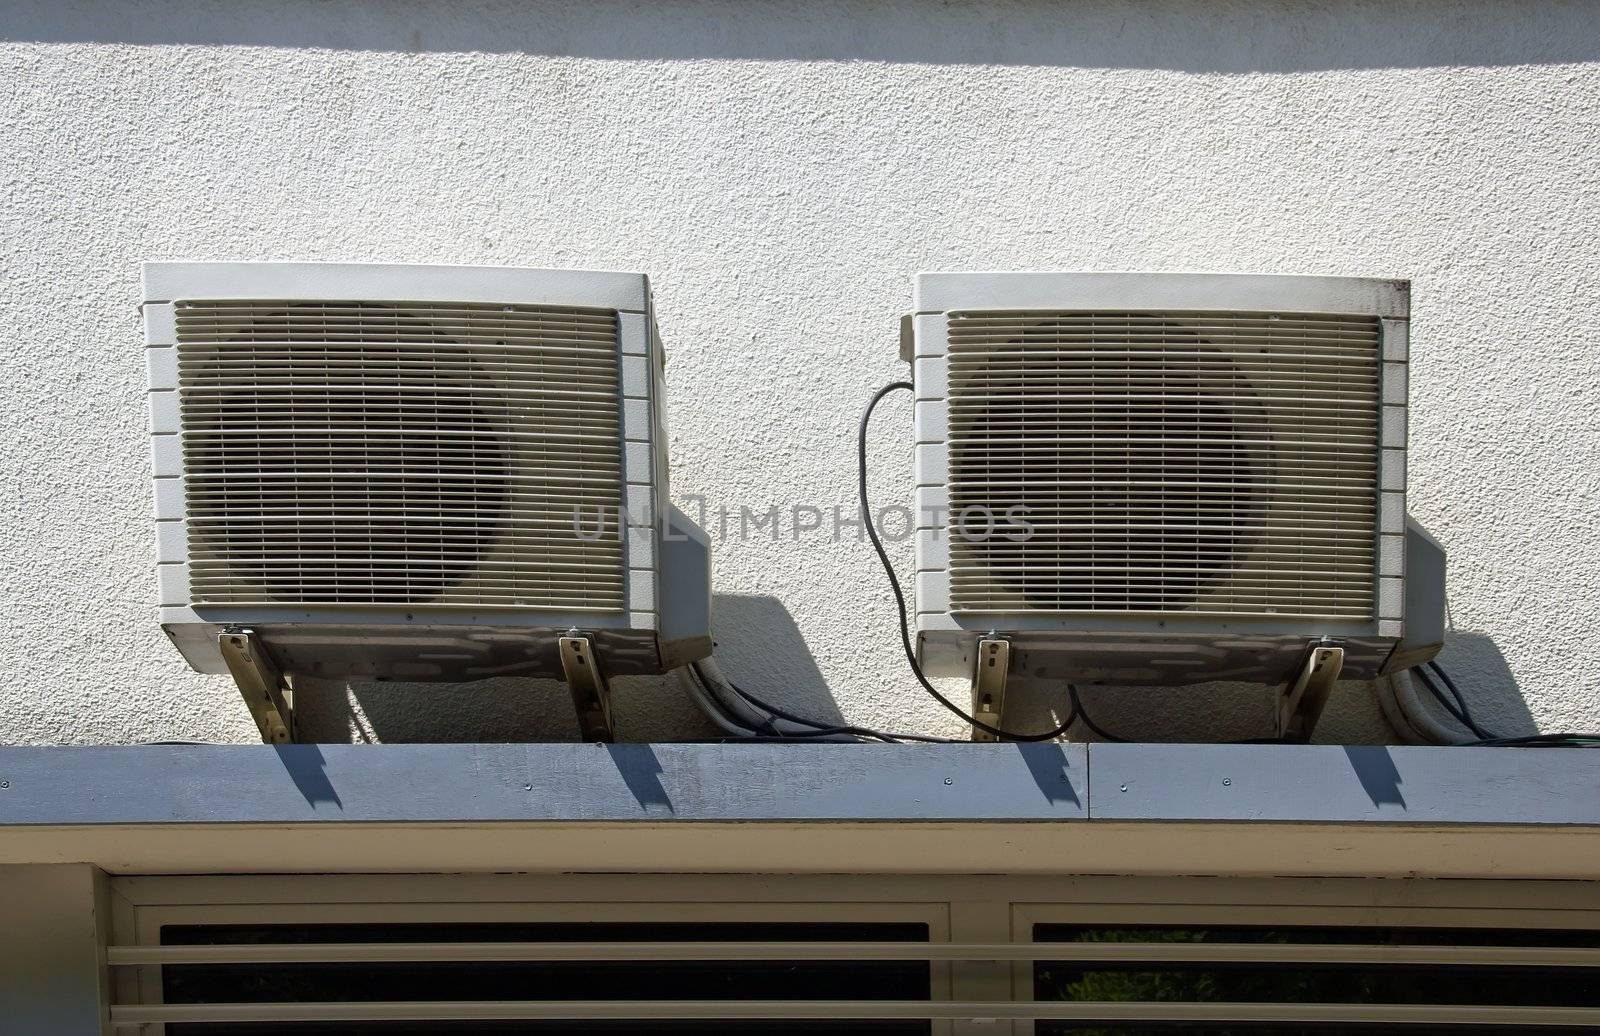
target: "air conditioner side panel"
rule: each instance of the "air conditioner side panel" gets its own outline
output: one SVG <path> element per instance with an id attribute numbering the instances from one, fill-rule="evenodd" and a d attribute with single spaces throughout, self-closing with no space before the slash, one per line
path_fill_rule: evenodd
<path id="1" fill-rule="evenodd" d="M 158 604 L 164 609 L 186 609 L 189 603 L 187 520 L 183 475 L 184 471 L 178 393 L 179 380 L 174 309 L 170 303 L 145 303 L 142 312 L 145 336 L 145 353 L 148 381 L 149 424 L 156 530 L 156 551 Z M 221 665 L 220 653 L 215 661 Z"/>
<path id="2" fill-rule="evenodd" d="M 915 314 L 912 357 L 914 396 L 914 508 L 916 521 L 914 599 L 916 629 L 950 612 L 948 535 L 950 525 L 948 479 L 948 404 L 946 386 L 947 323 L 944 314 Z"/>
<path id="3" fill-rule="evenodd" d="M 1381 321 L 1380 399 L 1378 540 L 1376 550 L 1378 589 L 1378 635 L 1399 640 L 1405 633 L 1407 514 L 1406 504 L 1409 410 L 1409 321 L 1400 317 Z"/>
<path id="4" fill-rule="evenodd" d="M 628 526 L 624 540 L 626 563 L 626 599 L 630 627 L 640 630 L 657 629 L 659 606 L 657 525 L 662 506 L 656 450 L 662 387 L 657 376 L 658 349 L 648 312 L 619 314 L 619 341 L 621 353 L 620 385 L 623 410 L 624 499 Z"/>

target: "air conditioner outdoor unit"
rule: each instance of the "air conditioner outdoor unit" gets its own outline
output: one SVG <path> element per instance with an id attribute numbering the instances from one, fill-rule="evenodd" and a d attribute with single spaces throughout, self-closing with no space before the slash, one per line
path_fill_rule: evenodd
<path id="1" fill-rule="evenodd" d="M 565 676 L 603 713 L 604 674 L 657 673 L 709 655 L 709 576 L 706 538 L 668 502 L 661 351 L 647 278 L 639 274 L 468 267 L 301 263 L 149 263 L 144 270 L 162 626 L 194 669 L 234 674 L 269 738 L 284 740 L 280 675 L 420 681 L 466 681 L 502 675 Z"/>
<path id="2" fill-rule="evenodd" d="M 931 675 L 980 675 L 998 651 L 1011 673 L 1116 684 L 1175 685 L 1216 679 L 1292 684 L 1305 675 L 1367 677 L 1419 664 L 1437 652 L 1443 633 L 1443 553 L 1405 514 L 1409 283 L 1401 281 L 1289 276 L 1032 272 L 921 274 L 903 356 L 914 364 L 918 529 L 915 627 L 920 661 Z"/>

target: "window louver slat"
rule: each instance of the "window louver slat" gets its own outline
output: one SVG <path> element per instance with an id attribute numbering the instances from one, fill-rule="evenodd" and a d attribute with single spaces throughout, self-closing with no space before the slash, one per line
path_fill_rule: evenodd
<path id="1" fill-rule="evenodd" d="M 612 311 L 533 306 L 355 301 L 264 301 L 183 301 L 175 304 L 192 600 L 202 605 L 412 606 L 621 610 L 624 602 L 618 320 Z"/>
<path id="2" fill-rule="evenodd" d="M 1380 327 L 1377 318 L 1275 313 L 1022 311 L 950 313 L 947 371 L 951 603 L 957 612 L 1024 613 L 1137 612 L 1366 619 L 1373 615 L 1379 416 Z M 994 532 L 975 514 L 1002 520 Z M 1006 524 L 1007 513 L 1019 516 L 1027 527 Z"/>

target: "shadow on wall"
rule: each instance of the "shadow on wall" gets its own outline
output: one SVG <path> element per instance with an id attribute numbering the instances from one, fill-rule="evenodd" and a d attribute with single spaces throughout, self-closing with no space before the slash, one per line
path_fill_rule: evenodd
<path id="1" fill-rule="evenodd" d="M 770 703 L 804 717 L 827 725 L 845 721 L 820 669 L 792 615 L 777 598 L 766 595 L 713 594 L 713 626 L 716 659 L 725 676 Z"/>
<path id="2" fill-rule="evenodd" d="M 1497 645 L 1488 634 L 1478 631 L 1448 630 L 1443 650 L 1435 660 L 1448 672 L 1463 695 L 1477 724 L 1491 735 L 1513 737 L 1540 733 L 1516 680 Z M 1401 776 L 1387 747 L 1348 745 L 1345 750 L 1353 771 L 1375 808 L 1407 808 Z M 1439 724 L 1460 731 L 1460 726 L 1418 689 Z"/>
<path id="3" fill-rule="evenodd" d="M 365 0 L 180 0 L 132 5 L 106 0 L 67 0 L 52 4 L 10 4 L 0 16 L 0 39 L 12 41 L 228 45 L 398 52 L 506 52 L 616 60 L 756 59 L 1161 69 L 1222 73 L 1308 71 L 1332 69 L 1564 63 L 1590 59 L 1600 50 L 1596 8 L 1583 0 L 1524 5 L 1488 0 L 1355 0 L 1334 4 L 1196 0 L 992 0 L 982 3 L 937 3 L 926 0 L 697 0 L 669 3 L 605 0 L 583 4 L 510 0 L 469 4 Z"/>
<path id="4" fill-rule="evenodd" d="M 1085 708 L 1098 725 L 1120 739 L 1138 742 L 1220 742 L 1262 737 L 1270 734 L 1277 689 L 1256 684 L 1212 682 L 1178 687 L 1118 685 L 1079 686 Z M 1004 725 L 1011 730 L 1032 732 L 1050 729 L 1066 715 L 1069 706 L 1064 681 L 1045 681 L 1029 678 L 1012 680 L 1008 686 Z M 1073 726 L 1070 736 L 1073 741 L 1102 741 L 1081 722 Z M 1339 700 L 1330 704 L 1330 710 L 1343 710 Z M 1358 740 L 1382 740 L 1368 734 Z"/>
<path id="5" fill-rule="evenodd" d="M 1523 736 L 1539 733 L 1537 725 L 1517 682 L 1499 648 L 1488 634 L 1480 631 L 1450 630 L 1437 661 L 1450 675 L 1466 700 L 1476 722 L 1488 732 L 1500 736 Z M 1444 724 L 1455 725 L 1440 708 L 1434 713 Z"/>
<path id="6" fill-rule="evenodd" d="M 545 742 L 578 740 L 578 729 L 566 685 L 555 680 L 499 679 L 467 684 L 418 684 L 387 682 L 307 682 L 297 705 L 301 740 L 312 742 Z M 715 594 L 716 658 L 727 676 L 774 704 L 822 723 L 841 723 L 845 720 L 793 617 L 778 599 L 767 595 Z M 1128 740 L 1154 742 L 1225 742 L 1270 736 L 1277 687 L 1214 683 L 1177 687 L 1083 687 L 1085 703 L 1099 724 Z M 1519 737 L 1539 730 L 1500 649 L 1486 632 L 1451 630 L 1439 660 L 1459 686 L 1480 725 L 1495 735 Z M 614 709 L 621 738 L 630 742 L 716 739 L 725 736 L 708 722 L 669 678 L 616 678 Z M 1398 740 L 1378 709 L 1369 681 L 1341 681 L 1316 734 L 1317 743 L 1351 745 L 1392 743 Z M 1005 725 L 1016 730 L 1046 730 L 1058 721 L 1066 705 L 1062 685 L 1018 678 L 1007 703 Z M 1080 724 L 1072 730 L 1072 741 L 1099 740 Z M 1440 708 L 1432 713 L 1443 726 L 1456 726 Z"/>
<path id="7" fill-rule="evenodd" d="M 451 684 L 357 681 L 305 681 L 297 703 L 298 739 L 308 742 L 435 743 L 526 743 L 579 741 L 580 733 L 570 693 L 564 682 L 546 679 L 502 678 L 471 683 Z M 672 682 L 650 678 L 620 677 L 612 680 L 614 720 L 624 741 L 666 741 L 721 736 Z"/>
<path id="8" fill-rule="evenodd" d="M 557 680 L 503 678 L 462 684 L 355 681 L 305 681 L 297 703 L 299 736 L 302 741 L 330 743 L 356 742 L 554 742 L 578 740 L 578 728 L 568 687 Z M 716 657 L 728 675 L 772 703 L 825 723 L 842 722 L 842 716 L 813 657 L 790 613 L 775 597 L 717 593 L 713 607 L 716 631 L 722 638 Z M 612 679 L 614 716 L 621 740 L 632 742 L 719 738 L 726 735 L 710 724 L 671 678 L 621 677 Z"/>
<path id="9" fill-rule="evenodd" d="M 569 689 L 564 683 L 553 679 L 500 678 L 469 683 L 451 684 L 363 681 L 304 681 L 296 705 L 299 740 L 327 743 L 527 743 L 579 741 L 580 733 Z M 613 677 L 613 716 L 621 740 L 633 742 L 708 739 L 722 736 L 669 678 Z"/>
<path id="10" fill-rule="evenodd" d="M 1098 686 L 1081 688 L 1086 708 L 1100 725 L 1120 737 L 1141 742 L 1227 742 L 1272 736 L 1279 688 L 1240 683 L 1205 683 L 1182 687 Z M 1479 725 L 1495 735 L 1518 736 L 1539 732 L 1516 680 L 1494 640 L 1484 632 L 1455 630 L 1448 633 L 1439 661 L 1459 687 Z M 1339 681 L 1312 740 L 1321 744 L 1376 745 L 1401 741 L 1382 713 L 1370 681 Z M 1019 730 L 1045 729 L 1065 712 L 1062 686 L 1034 681 L 1014 681 L 1021 692 L 1008 696 L 1006 726 Z M 1425 701 L 1435 719 L 1446 728 L 1460 729 L 1441 708 L 1434 707 L 1431 701 Z M 1072 740 L 1099 740 L 1080 724 L 1073 729 Z"/>

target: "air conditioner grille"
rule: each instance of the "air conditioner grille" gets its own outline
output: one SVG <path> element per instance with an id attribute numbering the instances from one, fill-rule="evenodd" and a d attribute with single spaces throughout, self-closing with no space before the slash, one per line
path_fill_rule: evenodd
<path id="1" fill-rule="evenodd" d="M 201 605 L 418 606 L 620 610 L 623 604 L 619 363 L 616 314 L 606 310 L 507 305 L 349 301 L 189 301 L 175 304 L 192 600 Z"/>
<path id="2" fill-rule="evenodd" d="M 987 311 L 949 314 L 948 370 L 951 603 L 955 612 L 1119 612 L 1370 618 L 1374 604 L 1379 395 L 1380 328 L 1377 318 L 1255 312 Z M 1024 518 L 1033 531 L 1003 521 L 988 535 L 986 515 L 1009 511 Z"/>

